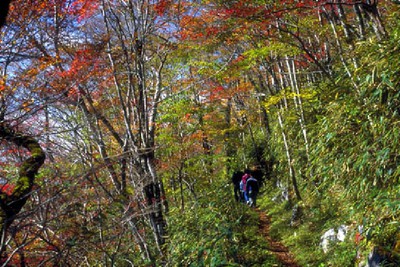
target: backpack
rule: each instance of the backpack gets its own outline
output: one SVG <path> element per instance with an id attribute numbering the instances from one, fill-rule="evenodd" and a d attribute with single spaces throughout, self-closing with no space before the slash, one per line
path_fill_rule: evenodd
<path id="1" fill-rule="evenodd" d="M 246 182 L 246 186 L 245 186 L 249 193 L 251 191 L 252 194 L 257 194 L 259 189 L 258 182 L 254 177 L 249 177 Z"/>
<path id="2" fill-rule="evenodd" d="M 233 173 L 231 180 L 234 185 L 239 185 L 244 174 L 244 173 L 240 171 L 235 171 L 237 172 Z"/>
<path id="3" fill-rule="evenodd" d="M 250 174 L 246 173 L 242 176 L 241 185 L 242 183 L 242 190 L 245 191 L 246 191 L 246 187 L 248 178 L 251 177 Z"/>

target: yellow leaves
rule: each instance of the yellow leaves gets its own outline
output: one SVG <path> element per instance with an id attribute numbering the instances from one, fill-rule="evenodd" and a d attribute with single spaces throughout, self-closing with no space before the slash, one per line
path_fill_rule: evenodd
<path id="1" fill-rule="evenodd" d="M 39 70 L 35 68 L 31 68 L 33 69 L 29 69 L 26 74 L 29 76 L 36 76 L 39 72 Z"/>
<path id="2" fill-rule="evenodd" d="M 274 106 L 280 102 L 282 100 L 286 98 L 286 96 L 281 94 L 278 95 L 272 96 L 271 95 L 268 99 L 264 104 L 264 107 L 267 109 L 272 106 Z"/>
<path id="3" fill-rule="evenodd" d="M 22 109 L 27 112 L 29 112 L 32 108 L 33 102 L 34 104 L 34 99 L 30 99 L 25 101 L 22 103 Z"/>
<path id="4" fill-rule="evenodd" d="M 310 89 L 305 89 L 304 92 L 300 93 L 300 94 L 292 92 L 288 92 L 285 90 L 280 91 L 277 95 L 269 96 L 267 101 L 264 102 L 264 106 L 267 110 L 268 109 L 272 106 L 274 106 L 284 99 L 287 99 L 300 98 L 304 100 L 312 100 L 316 96 L 316 92 L 314 90 Z"/>

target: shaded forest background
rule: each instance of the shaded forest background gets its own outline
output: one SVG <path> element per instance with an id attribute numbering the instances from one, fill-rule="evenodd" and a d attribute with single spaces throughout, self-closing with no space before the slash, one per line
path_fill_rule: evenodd
<path id="1" fill-rule="evenodd" d="M 398 1 L 280 1 L 258 0 L 233 1 L 137 0 L 30 0 L 12 2 L 7 23 L 0 31 L 0 176 L 1 260 L 3 266 L 271 266 L 278 262 L 258 231 L 258 216 L 256 212 L 234 201 L 230 177 L 234 171 L 249 168 L 263 174 L 263 184 L 258 208 L 272 217 L 271 235 L 286 243 L 301 266 L 363 266 L 372 250 L 377 251 L 388 260 L 387 266 L 396 266 L 400 256 L 400 171 L 399 164 L 400 108 L 400 17 Z M 348 229 L 346 239 L 330 246 L 327 254 L 320 248 L 320 237 L 327 230 L 342 225 Z"/>

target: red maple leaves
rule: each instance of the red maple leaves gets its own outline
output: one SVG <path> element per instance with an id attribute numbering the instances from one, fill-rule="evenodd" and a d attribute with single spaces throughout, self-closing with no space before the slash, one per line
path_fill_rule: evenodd
<path id="1" fill-rule="evenodd" d="M 7 183 L 0 185 L 0 192 L 6 194 L 7 196 L 11 196 L 15 187 L 15 185 Z"/>

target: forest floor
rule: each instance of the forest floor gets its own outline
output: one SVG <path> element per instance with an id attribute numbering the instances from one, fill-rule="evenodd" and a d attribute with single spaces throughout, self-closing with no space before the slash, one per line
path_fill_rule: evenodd
<path id="1" fill-rule="evenodd" d="M 261 233 L 265 238 L 269 245 L 269 249 L 276 257 L 282 265 L 282 266 L 293 267 L 300 267 L 300 266 L 296 261 L 294 257 L 285 245 L 278 241 L 273 239 L 270 235 L 270 226 L 271 222 L 270 219 L 266 213 L 258 209 L 257 208 L 257 212 L 259 215 L 259 228 Z"/>

